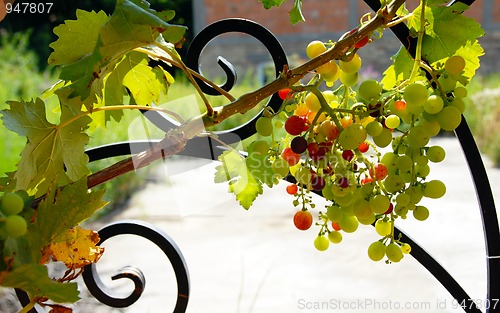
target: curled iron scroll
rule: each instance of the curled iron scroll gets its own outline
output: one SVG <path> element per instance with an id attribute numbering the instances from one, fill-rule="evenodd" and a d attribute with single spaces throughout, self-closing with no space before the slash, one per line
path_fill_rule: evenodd
<path id="1" fill-rule="evenodd" d="M 174 313 L 185 312 L 189 298 L 189 275 L 185 261 L 178 247 L 172 239 L 164 232 L 153 225 L 140 221 L 123 221 L 110 224 L 99 230 L 100 245 L 106 240 L 115 236 L 127 234 L 140 236 L 152 242 L 161 249 L 168 258 L 172 265 L 177 282 L 177 287 L 178 291 L 176 305 L 173 311 Z M 145 287 L 145 277 L 139 269 L 131 267 L 127 267 L 120 270 L 118 274 L 114 275 L 112 279 L 128 278 L 134 282 L 134 289 L 131 294 L 126 297 L 115 295 L 104 285 L 96 271 L 95 264 L 92 264 L 85 267 L 82 277 L 89 291 L 98 301 L 109 306 L 119 308 L 128 307 L 137 301 L 140 297 Z"/>

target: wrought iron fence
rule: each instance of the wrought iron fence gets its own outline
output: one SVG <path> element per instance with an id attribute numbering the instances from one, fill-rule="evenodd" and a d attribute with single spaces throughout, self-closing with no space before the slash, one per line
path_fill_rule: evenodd
<path id="1" fill-rule="evenodd" d="M 480 208 L 486 249 L 487 269 L 487 300 L 500 299 L 500 231 L 492 192 L 481 156 L 466 120 L 462 116 L 462 122 L 454 132 L 463 150 L 472 177 Z M 190 289 L 189 275 L 186 263 L 177 245 L 166 233 L 154 226 L 140 221 L 124 221 L 110 224 L 99 230 L 101 243 L 115 236 L 126 234 L 136 235 L 148 239 L 161 249 L 171 262 L 177 282 L 177 299 L 173 313 L 185 312 L 188 304 Z M 261 41 L 272 57 L 275 67 L 276 77 L 287 63 L 286 53 L 274 35 L 264 27 L 250 20 L 234 18 L 221 20 L 206 27 L 194 38 L 187 53 L 187 66 L 199 72 L 199 58 L 205 46 L 214 38 L 224 33 L 233 32 L 245 33 Z M 112 279 L 126 278 L 132 280 L 135 287 L 132 293 L 125 297 L 117 296 L 103 284 L 93 265 L 88 265 L 83 272 L 84 282 L 92 295 L 103 304 L 117 308 L 128 307 L 139 299 L 144 289 L 145 279 L 140 269 L 131 267 L 122 268 Z M 469 313 L 482 311 L 449 272 L 422 247 L 407 234 L 396 228 L 395 235 L 412 246 L 411 255 L 439 281 L 458 302 L 466 304 L 464 310 Z M 90 161 L 95 161 L 111 157 L 127 155 L 150 149 L 152 142 L 150 140 L 115 143 L 87 150 Z M 210 137 L 191 139 L 181 155 L 215 160 L 224 151 Z M 234 139 L 243 140 L 256 133 L 255 126 L 256 120 L 262 115 L 262 111 L 247 122 L 233 129 L 217 132 L 219 139 L 229 144 L 234 143 Z M 403 24 L 399 24 L 391 29 L 410 53 L 414 56 L 416 44 L 411 39 L 408 28 Z M 222 57 L 217 60 L 227 76 L 227 81 L 220 86 L 228 92 L 236 82 L 236 72 L 233 66 Z M 156 111 L 148 112 L 146 117 L 159 128 L 166 132 L 176 125 L 167 117 Z M 277 111 L 282 101 L 275 93 L 266 104 Z M 208 85 L 200 81 L 200 86 L 205 93 L 212 95 L 218 95 L 217 91 Z M 24 305 L 30 303 L 26 293 L 16 290 L 20 302 Z M 375 11 L 380 8 L 380 0 L 363 0 Z M 471 6 L 474 0 L 459 0 Z M 485 312 L 493 312 L 493 308 L 487 308 Z M 285 180 L 293 181 L 293 177 L 289 176 Z M 35 308 L 29 312 L 36 313 Z"/>

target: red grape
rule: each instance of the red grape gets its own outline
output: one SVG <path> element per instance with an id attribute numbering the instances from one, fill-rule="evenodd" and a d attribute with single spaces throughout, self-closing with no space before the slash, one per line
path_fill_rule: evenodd
<path id="1" fill-rule="evenodd" d="M 299 210 L 294 214 L 293 221 L 296 228 L 303 231 L 308 229 L 311 227 L 313 220 L 312 214 L 309 211 L 305 210 Z"/>
<path id="2" fill-rule="evenodd" d="M 286 120 L 285 125 L 285 129 L 289 134 L 294 136 L 298 135 L 304 131 L 306 124 L 305 120 L 299 116 L 293 115 Z"/>

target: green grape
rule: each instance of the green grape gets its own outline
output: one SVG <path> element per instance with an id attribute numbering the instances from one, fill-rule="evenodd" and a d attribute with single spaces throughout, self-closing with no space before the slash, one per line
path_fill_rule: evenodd
<path id="1" fill-rule="evenodd" d="M 460 98 L 455 98 L 450 102 L 450 106 L 451 105 L 455 107 L 462 113 L 465 111 L 465 102 Z"/>
<path id="2" fill-rule="evenodd" d="M 338 141 L 342 146 L 346 150 L 353 150 L 357 148 L 360 144 L 366 140 L 367 133 L 363 126 L 357 123 L 353 123 L 346 128 L 341 132 L 339 136 Z"/>
<path id="3" fill-rule="evenodd" d="M 334 200 L 334 195 L 332 189 L 332 185 L 328 183 L 328 180 L 325 188 L 322 189 L 322 196 L 327 200 Z"/>
<path id="4" fill-rule="evenodd" d="M 328 233 L 328 237 L 329 241 L 335 244 L 337 244 L 341 242 L 343 238 L 342 234 L 338 231 L 332 231 Z"/>
<path id="5" fill-rule="evenodd" d="M 315 94 L 311 92 L 307 94 L 304 100 L 305 100 L 306 107 L 311 111 L 313 112 L 317 112 L 321 109 L 321 105 L 319 100 Z"/>
<path id="6" fill-rule="evenodd" d="M 362 200 L 356 202 L 353 208 L 354 213 L 357 218 L 360 219 L 364 219 L 369 218 L 372 213 L 369 202 L 363 199 L 360 199 Z"/>
<path id="7" fill-rule="evenodd" d="M 438 80 L 443 90 L 447 93 L 452 91 L 456 88 L 457 80 L 457 79 L 445 73 L 438 78 Z"/>
<path id="8" fill-rule="evenodd" d="M 339 80 L 340 78 L 341 83 L 347 86 L 351 87 L 356 85 L 358 81 L 358 74 L 357 72 L 353 73 L 347 73 L 342 71 L 341 70 Z"/>
<path id="9" fill-rule="evenodd" d="M 423 195 L 422 190 L 420 186 L 411 186 L 406 192 L 410 197 L 410 202 L 415 204 L 420 202 L 423 197 Z"/>
<path id="10" fill-rule="evenodd" d="M 18 214 L 23 210 L 24 206 L 24 200 L 22 197 L 15 193 L 5 193 L 1 199 L 0 201 L 0 205 L 2 209 L 3 213 L 5 213 L 5 215 L 14 215 Z"/>
<path id="11" fill-rule="evenodd" d="M 453 55 L 446 60 L 445 65 L 445 69 L 448 73 L 453 74 L 459 74 L 464 70 L 466 63 L 464 58 L 458 55 Z"/>
<path id="12" fill-rule="evenodd" d="M 373 137 L 373 140 L 376 145 L 381 148 L 386 147 L 391 143 L 392 139 L 392 133 L 389 129 L 385 128 L 384 127 L 380 135 Z"/>
<path id="13" fill-rule="evenodd" d="M 431 95 L 423 105 L 425 112 L 426 112 L 430 114 L 436 114 L 442 110 L 444 106 L 444 102 L 442 98 L 436 95 Z"/>
<path id="14" fill-rule="evenodd" d="M 314 239 L 314 244 L 315 248 L 319 251 L 323 251 L 327 250 L 329 246 L 329 242 L 330 242 L 326 236 L 317 236 L 315 240 Z"/>
<path id="15" fill-rule="evenodd" d="M 272 124 L 271 119 L 264 117 L 260 117 L 257 121 L 255 126 L 258 133 L 263 136 L 269 136 L 272 134 L 273 128 Z"/>
<path id="16" fill-rule="evenodd" d="M 385 124 L 388 128 L 393 129 L 395 129 L 400 125 L 401 121 L 399 116 L 394 114 L 390 114 L 385 120 Z"/>
<path id="17" fill-rule="evenodd" d="M 332 60 L 317 68 L 316 70 L 320 75 L 321 73 L 321 78 L 328 82 L 334 82 L 338 79 L 340 75 L 340 71 L 339 67 L 336 62 Z"/>
<path id="18" fill-rule="evenodd" d="M 279 180 L 286 176 L 289 172 L 289 164 L 282 158 L 276 158 L 276 159 L 272 164 L 272 170 Z"/>
<path id="19" fill-rule="evenodd" d="M 415 157 L 414 160 L 416 164 L 421 166 L 426 165 L 427 165 L 429 160 L 427 156 L 421 155 L 419 155 Z"/>
<path id="20" fill-rule="evenodd" d="M 376 221 L 375 226 L 376 233 L 383 237 L 385 237 L 391 234 L 392 232 L 392 224 L 390 221 L 382 220 L 384 219 L 380 219 Z"/>
<path id="21" fill-rule="evenodd" d="M 388 197 L 380 194 L 375 196 L 369 200 L 370 209 L 375 213 L 377 214 L 381 214 L 385 213 L 388 209 L 390 205 L 390 201 Z"/>
<path id="22" fill-rule="evenodd" d="M 401 246 L 402 253 L 405 254 L 409 254 L 411 251 L 411 246 L 407 243 L 403 243 Z"/>
<path id="23" fill-rule="evenodd" d="M 424 206 L 416 206 L 414 210 L 412 211 L 413 213 L 414 218 L 420 221 L 423 221 L 427 219 L 429 215 L 429 210 Z"/>
<path id="24" fill-rule="evenodd" d="M 387 191 L 391 193 L 397 192 L 398 191 L 405 187 L 405 183 L 402 177 L 398 175 L 394 174 L 390 175 L 388 175 L 386 179 L 384 181 L 384 185 Z"/>
<path id="25" fill-rule="evenodd" d="M 443 161 L 446 155 L 446 153 L 444 149 L 442 147 L 438 146 L 433 146 L 428 148 L 426 155 L 427 157 L 431 162 L 437 163 Z"/>
<path id="26" fill-rule="evenodd" d="M 424 184 L 424 187 L 422 192 L 423 196 L 428 197 L 426 198 L 431 198 L 435 199 L 440 198 L 446 193 L 446 187 L 444 183 L 442 181 L 438 180 L 432 180 Z"/>
<path id="27" fill-rule="evenodd" d="M 417 125 L 409 130 L 408 135 L 408 142 L 412 147 L 417 148 L 421 148 L 425 146 L 429 142 L 430 138 L 429 134 L 428 134 L 422 126 Z"/>
<path id="28" fill-rule="evenodd" d="M 380 241 L 374 241 L 368 248 L 368 254 L 369 258 L 373 261 L 378 261 L 382 260 L 386 252 L 386 246 Z"/>
<path id="29" fill-rule="evenodd" d="M 406 87 L 403 94 L 403 98 L 405 99 L 408 109 L 412 112 L 411 108 L 417 108 L 423 106 L 423 104 L 427 101 L 428 97 L 428 93 L 427 88 L 423 85 L 419 83 L 412 83 Z"/>
<path id="30" fill-rule="evenodd" d="M 365 225 L 370 225 L 374 223 L 376 219 L 376 217 L 374 213 L 372 212 L 368 217 L 364 219 L 360 219 L 358 218 L 359 223 Z"/>
<path id="31" fill-rule="evenodd" d="M 463 86 L 458 86 L 454 89 L 453 93 L 456 98 L 463 98 L 467 97 L 468 92 L 466 88 Z"/>
<path id="32" fill-rule="evenodd" d="M 396 263 L 400 261 L 403 258 L 403 254 L 401 250 L 401 247 L 395 243 L 390 243 L 386 248 L 386 255 L 389 260 Z"/>
<path id="33" fill-rule="evenodd" d="M 413 166 L 413 162 L 411 158 L 409 156 L 405 155 L 401 156 L 399 156 L 396 160 L 396 167 L 401 171 L 407 171 L 411 170 Z"/>
<path id="34" fill-rule="evenodd" d="M 343 216 L 343 213 L 340 207 L 336 205 L 333 205 L 327 208 L 327 216 L 330 221 L 338 222 Z"/>
<path id="35" fill-rule="evenodd" d="M 26 220 L 22 217 L 18 215 L 10 215 L 5 218 L 5 231 L 8 236 L 16 238 L 25 234 L 27 230 L 27 224 Z"/>
<path id="36" fill-rule="evenodd" d="M 362 65 L 362 61 L 358 54 L 354 54 L 354 55 L 351 60 L 347 62 L 340 60 L 339 64 L 341 69 L 344 73 L 351 74 L 358 72 Z"/>
<path id="37" fill-rule="evenodd" d="M 395 153 L 391 152 L 387 152 L 382 156 L 381 161 L 387 168 L 389 172 L 395 172 L 396 168 L 396 161 L 399 157 L 399 155 Z"/>
<path id="38" fill-rule="evenodd" d="M 295 173 L 294 175 L 296 179 L 300 184 L 307 185 L 311 182 L 312 175 L 310 169 L 309 169 L 305 167 L 300 167 Z"/>
<path id="39" fill-rule="evenodd" d="M 368 123 L 366 127 L 366 130 L 369 135 L 373 137 L 375 137 L 381 134 L 384 128 L 382 124 L 380 122 L 376 121 L 371 121 L 373 122 Z"/>
<path id="40" fill-rule="evenodd" d="M 369 102 L 373 99 L 378 99 L 380 96 L 382 92 L 382 87 L 378 81 L 374 80 L 364 80 L 359 86 L 358 93 L 361 98 Z"/>
<path id="41" fill-rule="evenodd" d="M 359 225 L 359 223 L 356 217 L 354 216 L 348 216 L 344 214 L 344 215 L 340 220 L 338 223 L 342 230 L 343 230 L 348 233 L 352 233 L 356 231 Z"/>
<path id="42" fill-rule="evenodd" d="M 418 126 L 421 126 L 427 133 L 430 137 L 433 137 L 439 134 L 441 127 L 438 121 L 436 120 L 431 121 L 424 119 L 419 122 Z"/>
<path id="43" fill-rule="evenodd" d="M 456 129 L 459 125 L 461 121 L 461 113 L 458 108 L 454 107 L 456 106 L 450 105 L 452 106 L 447 106 L 442 109 L 436 116 L 441 128 L 447 131 L 452 131 Z"/>
<path id="44" fill-rule="evenodd" d="M 424 178 L 428 176 L 430 172 L 430 167 L 426 164 L 424 165 L 416 165 L 415 168 L 415 174 L 419 177 L 420 177 Z"/>
<path id="45" fill-rule="evenodd" d="M 263 140 L 257 140 L 252 143 L 250 149 L 248 149 L 252 152 L 258 153 L 264 155 L 266 155 L 268 152 L 270 147 L 267 141 Z"/>
<path id="46" fill-rule="evenodd" d="M 401 193 L 396 196 L 396 200 L 397 204 L 401 205 L 402 206 L 407 206 L 411 201 L 411 197 L 406 193 Z"/>
<path id="47" fill-rule="evenodd" d="M 310 42 L 306 48 L 306 53 L 309 58 L 314 58 L 323 53 L 327 50 L 326 47 L 323 42 L 316 40 L 311 42 Z"/>

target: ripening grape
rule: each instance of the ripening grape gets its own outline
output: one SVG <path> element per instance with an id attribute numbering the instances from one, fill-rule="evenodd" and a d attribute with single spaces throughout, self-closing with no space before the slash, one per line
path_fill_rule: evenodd
<path id="1" fill-rule="evenodd" d="M 330 242 L 327 237 L 322 235 L 323 236 L 317 236 L 315 240 L 314 239 L 314 244 L 315 248 L 319 251 L 323 251 L 327 250 L 329 246 L 329 242 Z"/>
<path id="2" fill-rule="evenodd" d="M 414 210 L 413 209 L 413 214 L 414 218 L 420 221 L 423 221 L 427 219 L 429 215 L 429 210 L 424 206 L 416 206 Z"/>
<path id="3" fill-rule="evenodd" d="M 5 215 L 16 215 L 20 213 L 23 209 L 24 207 L 24 200 L 21 196 L 16 193 L 5 193 L 1 199 L 0 202 L 0 207 Z"/>
<path id="4" fill-rule="evenodd" d="M 310 228 L 312 224 L 313 220 L 312 214 L 309 211 L 305 210 L 299 210 L 294 214 L 293 221 L 296 228 L 300 230 L 304 231 Z"/>
<path id="5" fill-rule="evenodd" d="M 405 88 L 403 95 L 405 101 L 408 109 L 412 112 L 412 108 L 420 107 L 425 103 L 428 98 L 428 93 L 427 88 L 423 85 L 419 83 L 412 83 Z"/>
<path id="6" fill-rule="evenodd" d="M 386 246 L 380 241 L 374 241 L 368 248 L 368 255 L 370 259 L 374 261 L 378 261 L 382 260 L 385 255 L 386 251 Z"/>
<path id="7" fill-rule="evenodd" d="M 385 250 L 388 259 L 393 262 L 399 262 L 403 257 L 402 250 L 401 252 L 401 247 L 395 243 L 390 243 L 386 248 L 386 252 Z"/>
<path id="8" fill-rule="evenodd" d="M 442 181 L 438 180 L 432 180 L 424 184 L 424 187 L 422 191 L 423 196 L 428 197 L 426 198 L 431 198 L 435 199 L 440 198 L 446 193 L 446 187 L 444 183 Z"/>
<path id="9" fill-rule="evenodd" d="M 346 62 L 341 60 L 340 60 L 339 64 L 341 69 L 344 73 L 351 74 L 358 72 L 362 65 L 362 61 L 358 54 L 354 54 L 351 60 Z"/>
<path id="10" fill-rule="evenodd" d="M 327 49 L 324 43 L 318 40 L 317 40 L 310 42 L 306 48 L 306 53 L 308 57 L 312 59 L 325 52 Z"/>
<path id="11" fill-rule="evenodd" d="M 383 237 L 385 237 L 391 234 L 392 232 L 392 224 L 391 222 L 387 220 L 380 219 L 376 221 L 375 226 L 376 233 Z"/>
<path id="12" fill-rule="evenodd" d="M 273 130 L 273 126 L 271 120 L 271 119 L 264 117 L 260 117 L 257 121 L 255 126 L 256 128 L 257 133 L 258 133 L 263 136 L 269 136 L 271 135 Z"/>
<path id="13" fill-rule="evenodd" d="M 385 124 L 388 128 L 392 129 L 396 129 L 400 124 L 401 121 L 399 116 L 394 114 L 390 114 L 385 120 Z"/>
<path id="14" fill-rule="evenodd" d="M 10 215 L 5 218 L 5 223 L 4 228 L 7 235 L 15 238 L 21 236 L 25 234 L 27 230 L 27 224 L 26 220 L 22 217 L 18 215 Z"/>
<path id="15" fill-rule="evenodd" d="M 339 78 L 343 85 L 351 87 L 357 84 L 358 80 L 358 74 L 357 72 L 353 73 L 347 73 L 343 71 L 340 72 L 340 76 Z"/>
<path id="16" fill-rule="evenodd" d="M 424 109 L 427 113 L 434 114 L 436 114 L 442 110 L 444 106 L 444 102 L 442 98 L 436 95 L 431 95 L 423 105 Z"/>
<path id="17" fill-rule="evenodd" d="M 272 170 L 275 175 L 279 179 L 281 179 L 288 175 L 290 166 L 289 165 L 287 161 L 282 158 L 276 158 L 276 159 L 272 164 Z"/>
<path id="18" fill-rule="evenodd" d="M 318 133 L 324 136 L 329 140 L 331 141 L 335 140 L 339 136 L 340 132 L 339 130 L 333 121 L 329 120 L 325 120 L 319 125 L 318 129 Z"/>
<path id="19" fill-rule="evenodd" d="M 317 112 L 321 109 L 321 105 L 318 98 L 317 98 L 315 94 L 311 92 L 312 93 L 308 93 L 305 98 L 305 103 L 308 109 L 313 112 Z"/>
<path id="20" fill-rule="evenodd" d="M 298 191 L 298 186 L 295 184 L 291 184 L 286 187 L 286 192 L 291 195 L 295 195 Z"/>
<path id="21" fill-rule="evenodd" d="M 376 180 L 382 180 L 387 177 L 388 173 L 388 169 L 386 165 L 383 163 L 378 163 L 374 165 L 372 169 L 371 167 L 369 171 L 371 177 Z"/>
<path id="22" fill-rule="evenodd" d="M 378 81 L 374 80 L 365 80 L 359 85 L 358 92 L 359 96 L 363 99 L 369 102 L 373 99 L 378 99 L 380 96 L 382 92 L 382 87 Z"/>
<path id="23" fill-rule="evenodd" d="M 463 57 L 462 57 L 458 55 L 453 55 L 446 60 L 445 65 L 445 69 L 448 73 L 453 74 L 459 74 L 464 70 L 466 63 Z"/>
<path id="24" fill-rule="evenodd" d="M 453 106 L 445 106 L 436 116 L 438 121 L 442 129 L 443 129 L 447 131 L 452 131 L 456 129 L 459 125 L 461 121 L 461 113 L 457 107 Z"/>
<path id="25" fill-rule="evenodd" d="M 342 230 L 343 230 L 348 233 L 351 233 L 356 231 L 359 225 L 359 223 L 356 217 L 354 216 L 350 216 L 344 215 L 340 220 L 338 223 Z"/>
<path id="26" fill-rule="evenodd" d="M 426 155 L 427 157 L 431 162 L 437 163 L 443 161 L 446 155 L 446 153 L 444 149 L 442 147 L 438 146 L 433 146 L 428 148 Z"/>
<path id="27" fill-rule="evenodd" d="M 291 147 L 292 151 L 298 154 L 301 154 L 306 151 L 308 145 L 307 141 L 304 137 L 300 136 L 293 138 L 290 144 L 290 149 Z"/>
<path id="28" fill-rule="evenodd" d="M 342 234 L 338 231 L 332 231 L 328 233 L 328 237 L 329 241 L 335 244 L 337 244 L 341 242 L 343 238 Z"/>
<path id="29" fill-rule="evenodd" d="M 306 121 L 303 118 L 296 115 L 292 115 L 286 120 L 285 125 L 285 130 L 291 135 L 295 136 L 300 134 L 303 132 L 306 125 Z"/>
<path id="30" fill-rule="evenodd" d="M 289 165 L 290 167 L 295 165 L 299 163 L 300 159 L 300 155 L 293 152 L 291 148 L 289 146 L 282 151 L 281 156 Z"/>

